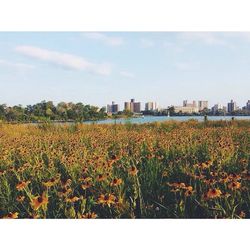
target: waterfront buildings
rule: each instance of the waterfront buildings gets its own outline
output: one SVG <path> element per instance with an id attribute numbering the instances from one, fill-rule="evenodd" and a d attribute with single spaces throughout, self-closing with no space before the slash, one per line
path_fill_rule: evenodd
<path id="1" fill-rule="evenodd" d="M 174 109 L 175 113 L 197 113 L 199 111 L 197 106 L 196 101 L 191 102 L 193 103 L 188 103 L 188 101 L 186 100 L 183 101 L 183 106 L 174 106 Z"/>
<path id="2" fill-rule="evenodd" d="M 108 104 L 107 107 L 107 113 L 111 113 L 114 114 L 119 112 L 119 106 L 120 105 L 116 104 L 113 100 L 111 105 Z"/>
<path id="3" fill-rule="evenodd" d="M 157 104 L 156 102 L 148 102 L 146 103 L 145 104 L 145 111 L 154 111 L 158 109 Z"/>
<path id="4" fill-rule="evenodd" d="M 246 104 L 246 109 L 250 111 L 250 100 L 248 100 Z"/>
<path id="5" fill-rule="evenodd" d="M 129 111 L 133 113 L 140 113 L 141 111 L 141 103 L 139 102 L 135 102 L 135 99 L 131 99 L 131 101 L 129 102 L 125 102 L 124 105 L 124 109 L 125 111 Z"/>
<path id="6" fill-rule="evenodd" d="M 237 110 L 236 101 L 235 103 L 232 99 L 227 105 L 227 112 L 230 113 L 231 113 Z"/>
<path id="7" fill-rule="evenodd" d="M 198 109 L 199 111 L 203 111 L 207 109 L 208 109 L 208 101 L 204 101 L 200 100 L 199 102 L 198 100 Z"/>

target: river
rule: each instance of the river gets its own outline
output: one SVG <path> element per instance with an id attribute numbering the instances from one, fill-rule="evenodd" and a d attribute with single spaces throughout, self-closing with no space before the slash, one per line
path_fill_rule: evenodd
<path id="1" fill-rule="evenodd" d="M 204 117 L 202 116 L 176 116 L 172 117 L 162 116 L 146 116 L 142 117 L 128 118 L 110 119 L 94 121 L 87 121 L 83 123 L 90 124 L 117 124 L 124 124 L 128 123 L 139 124 L 155 122 L 172 121 L 187 121 L 191 119 L 194 119 L 200 121 L 204 121 Z M 207 119 L 212 121 L 227 120 L 232 120 L 232 116 L 208 116 Z M 234 116 L 235 121 L 236 120 L 250 120 L 250 116 Z"/>

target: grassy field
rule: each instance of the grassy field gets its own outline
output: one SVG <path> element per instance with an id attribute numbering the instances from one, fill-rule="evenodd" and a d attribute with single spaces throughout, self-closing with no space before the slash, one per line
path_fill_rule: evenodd
<path id="1" fill-rule="evenodd" d="M 195 121 L 187 122 L 171 122 L 137 125 L 133 124 L 119 125 L 21 125 L 0 125 L 0 218 L 250 218 L 250 195 L 249 191 L 250 169 L 250 121 L 213 122 L 199 123 Z"/>

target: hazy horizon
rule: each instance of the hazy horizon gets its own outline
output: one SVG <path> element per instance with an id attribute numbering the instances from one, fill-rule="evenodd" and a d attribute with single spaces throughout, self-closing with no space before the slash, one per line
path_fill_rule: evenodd
<path id="1" fill-rule="evenodd" d="M 182 100 L 208 100 L 210 107 L 217 103 L 224 105 L 233 98 L 241 108 L 249 100 L 250 80 L 250 33 L 244 32 L 98 32 L 0 32 L 0 104 L 15 105 L 21 104 L 24 106 L 28 104 L 34 104 L 43 100 L 50 100 L 56 103 L 61 101 L 70 102 L 80 102 L 93 105 L 104 106 L 114 101 L 123 109 L 123 103 L 133 98 L 144 103 L 148 101 L 156 101 L 162 108 L 171 105 L 182 105 Z"/>

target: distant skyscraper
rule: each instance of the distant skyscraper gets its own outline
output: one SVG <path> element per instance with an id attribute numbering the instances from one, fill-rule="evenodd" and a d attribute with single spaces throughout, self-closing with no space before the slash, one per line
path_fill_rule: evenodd
<path id="1" fill-rule="evenodd" d="M 125 102 L 124 105 L 124 110 L 129 111 L 135 113 L 140 113 L 141 111 L 141 103 L 139 102 L 135 102 L 135 99 L 131 99 L 131 102 Z"/>
<path id="2" fill-rule="evenodd" d="M 136 113 L 140 113 L 141 111 L 141 103 L 139 102 L 134 102 L 133 105 L 133 112 Z"/>
<path id="3" fill-rule="evenodd" d="M 204 109 L 208 109 L 208 101 L 198 101 L 198 109 L 199 111 L 203 111 Z"/>
<path id="4" fill-rule="evenodd" d="M 246 109 L 249 110 L 250 110 L 250 100 L 248 100 L 248 102 L 246 104 Z"/>
<path id="5" fill-rule="evenodd" d="M 146 103 L 145 104 L 145 111 L 153 111 L 157 109 L 157 105 L 156 102 L 148 102 Z"/>
<path id="6" fill-rule="evenodd" d="M 189 103 L 187 102 L 189 101 L 185 100 L 183 102 L 183 107 L 196 108 L 196 106 L 197 108 L 196 101 L 191 102 L 193 103 Z"/>
<path id="7" fill-rule="evenodd" d="M 235 103 L 232 99 L 230 103 L 228 103 L 227 108 L 228 113 L 232 113 L 232 112 L 236 111 L 237 108 L 236 103 L 236 101 Z"/>
<path id="8" fill-rule="evenodd" d="M 223 106 L 219 104 L 215 104 L 212 108 L 212 112 L 213 114 L 217 114 L 219 111 L 224 112 L 225 110 Z"/>
<path id="9" fill-rule="evenodd" d="M 118 104 L 114 104 L 116 103 L 112 101 L 112 103 L 110 106 L 108 103 L 107 108 L 107 113 L 115 113 L 119 112 L 119 105 Z"/>
<path id="10" fill-rule="evenodd" d="M 127 111 L 131 111 L 130 102 L 125 102 L 124 105 L 124 110 Z"/>

